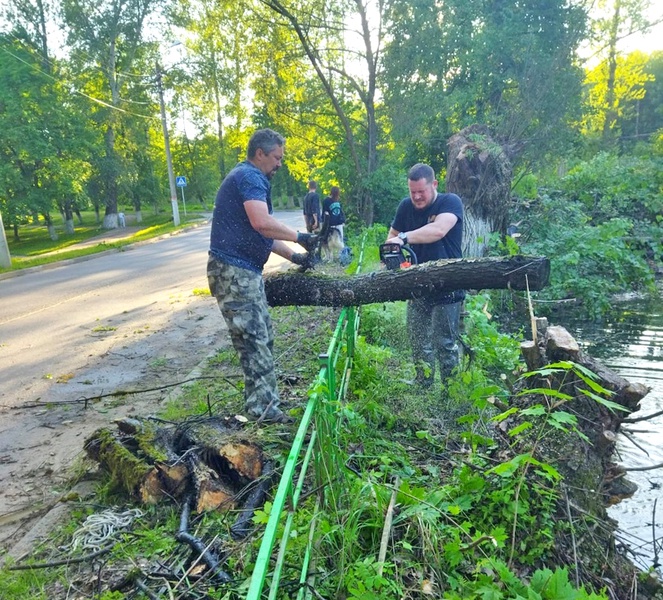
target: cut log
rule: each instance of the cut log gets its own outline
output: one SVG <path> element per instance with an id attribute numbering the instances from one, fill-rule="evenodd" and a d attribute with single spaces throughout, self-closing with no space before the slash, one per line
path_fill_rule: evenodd
<path id="1" fill-rule="evenodd" d="M 221 477 L 238 489 L 259 478 L 262 474 L 264 458 L 262 451 L 257 445 L 247 440 L 245 436 L 236 431 L 234 420 L 210 418 L 194 424 L 189 424 L 178 433 L 178 439 L 177 443 L 181 450 L 196 447 L 196 453 L 207 466 L 213 469 Z"/>
<path id="2" fill-rule="evenodd" d="M 400 270 L 375 272 L 364 275 L 332 278 L 311 272 L 303 274 L 290 271 L 265 276 L 265 289 L 268 302 L 271 306 L 312 305 L 342 307 L 411 299 L 437 295 L 461 289 L 507 289 L 526 290 L 528 285 L 531 291 L 543 289 L 549 283 L 550 263 L 546 257 L 513 256 L 506 258 L 478 258 L 438 260 Z"/>
<path id="3" fill-rule="evenodd" d="M 224 511 L 233 509 L 236 505 L 235 497 L 236 493 L 227 483 L 220 478 L 218 473 L 204 463 L 194 454 L 190 454 L 187 460 L 192 479 L 194 483 L 196 502 L 196 511 L 200 513 L 211 510 L 217 510 Z"/>
<path id="4" fill-rule="evenodd" d="M 102 428 L 94 432 L 90 437 L 85 440 L 84 448 L 89 457 L 99 462 L 106 471 L 112 474 L 115 484 L 144 503 L 153 504 L 162 499 L 164 495 L 158 469 L 137 457 L 119 441 L 110 430 Z"/>

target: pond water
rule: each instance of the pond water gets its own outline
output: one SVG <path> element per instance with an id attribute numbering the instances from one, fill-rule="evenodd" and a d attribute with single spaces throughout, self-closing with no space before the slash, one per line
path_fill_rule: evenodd
<path id="1" fill-rule="evenodd" d="M 631 382 L 640 382 L 650 387 L 651 391 L 640 403 L 640 410 L 630 417 L 644 416 L 663 410 L 663 297 L 647 300 L 635 300 L 618 304 L 612 314 L 600 323 L 580 322 L 571 315 L 557 315 L 549 320 L 553 324 L 562 325 L 573 335 L 586 353 L 600 360 L 612 370 Z M 609 515 L 619 522 L 620 529 L 618 541 L 628 545 L 630 557 L 636 565 L 645 570 L 653 566 L 660 572 L 663 561 L 663 467 L 653 470 L 628 472 L 626 477 L 640 488 L 633 496 L 610 508 Z M 631 438 L 619 435 L 615 460 L 626 468 L 650 466 L 663 463 L 663 414 L 652 419 L 622 426 Z M 663 284 L 658 287 L 663 293 Z"/>

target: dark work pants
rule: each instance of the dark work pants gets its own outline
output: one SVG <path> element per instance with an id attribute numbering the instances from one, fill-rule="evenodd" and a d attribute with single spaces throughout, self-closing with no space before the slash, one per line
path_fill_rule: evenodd
<path id="1" fill-rule="evenodd" d="M 458 365 L 460 356 L 458 340 L 462 302 L 450 304 L 437 304 L 428 300 L 417 299 L 408 301 L 407 308 L 407 328 L 417 375 L 417 382 L 428 386 L 432 384 L 435 372 L 436 359 L 439 364 L 441 380 L 444 381 L 451 373 L 454 367 Z"/>

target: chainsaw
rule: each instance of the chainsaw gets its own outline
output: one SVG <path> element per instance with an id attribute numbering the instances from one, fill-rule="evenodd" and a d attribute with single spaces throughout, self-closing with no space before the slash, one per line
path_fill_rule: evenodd
<path id="1" fill-rule="evenodd" d="M 396 270 L 400 268 L 406 268 L 417 264 L 417 256 L 409 245 L 403 245 L 396 243 L 386 243 L 379 246 L 380 261 L 385 264 L 387 270 Z"/>
<path id="2" fill-rule="evenodd" d="M 303 265 L 299 267 L 298 271 L 303 273 L 309 269 L 313 269 L 316 263 L 320 262 L 320 247 L 322 243 L 327 241 L 331 227 L 330 220 L 331 216 L 327 211 L 324 215 L 322 224 L 319 230 L 315 232 L 316 240 L 312 248 L 307 253 L 311 258 L 310 262 L 306 265 Z"/>

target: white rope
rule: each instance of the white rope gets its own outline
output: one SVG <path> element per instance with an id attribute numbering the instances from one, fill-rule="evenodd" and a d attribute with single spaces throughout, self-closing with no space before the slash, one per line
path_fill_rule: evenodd
<path id="1" fill-rule="evenodd" d="M 118 532 L 129 527 L 136 518 L 142 517 L 144 513 L 139 509 L 130 509 L 123 512 L 116 512 L 115 508 L 109 508 L 100 513 L 93 514 L 88 516 L 82 526 L 74 532 L 71 543 L 63 548 L 74 551 L 79 548 L 95 551 L 100 550 L 102 546 Z"/>

